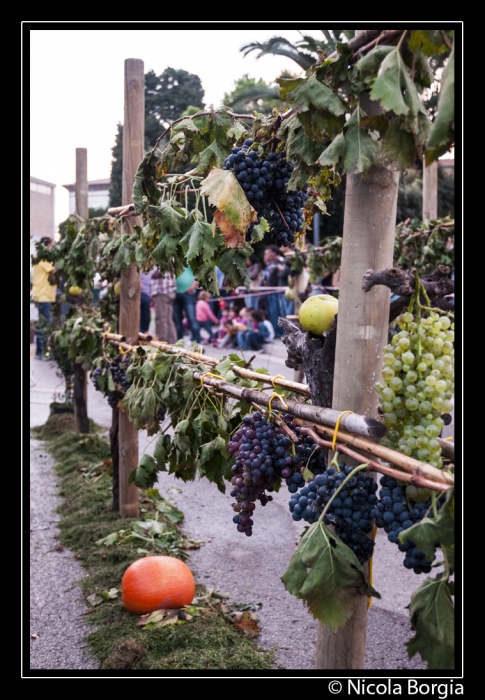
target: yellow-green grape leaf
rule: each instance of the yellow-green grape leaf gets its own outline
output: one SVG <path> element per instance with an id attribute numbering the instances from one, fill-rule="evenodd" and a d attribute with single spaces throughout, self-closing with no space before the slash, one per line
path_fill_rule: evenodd
<path id="1" fill-rule="evenodd" d="M 208 176 L 201 183 L 201 192 L 207 196 L 210 204 L 215 206 L 217 210 L 214 215 L 215 220 L 223 235 L 229 248 L 240 248 L 245 247 L 245 234 L 251 223 L 257 221 L 257 214 L 247 199 L 233 172 L 214 168 Z"/>

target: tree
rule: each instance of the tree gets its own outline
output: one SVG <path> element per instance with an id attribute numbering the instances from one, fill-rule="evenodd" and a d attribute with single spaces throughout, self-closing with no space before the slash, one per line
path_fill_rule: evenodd
<path id="1" fill-rule="evenodd" d="M 279 94 L 279 86 L 275 85 L 271 86 L 261 79 L 257 80 L 246 74 L 235 82 L 235 88 L 229 93 L 225 93 L 223 99 L 223 104 L 238 113 L 251 113 L 255 110 L 264 114 L 270 114 L 273 108 L 281 109 L 284 107 L 284 103 Z M 284 73 L 279 77 L 291 77 L 290 73 Z"/>
<path id="2" fill-rule="evenodd" d="M 203 106 L 204 91 L 199 77 L 186 71 L 168 68 L 158 77 L 152 69 L 145 74 L 145 149 L 148 150 L 153 147 L 157 139 L 172 121 L 180 117 L 189 106 L 194 109 L 200 110 Z M 119 122 L 112 153 L 110 198 L 109 203 L 112 208 L 121 205 L 122 171 L 123 125 Z"/>
<path id="3" fill-rule="evenodd" d="M 169 124 L 182 115 L 185 109 L 190 105 L 201 109 L 204 105 L 203 101 L 204 91 L 199 77 L 184 70 L 177 70 L 169 67 L 158 77 L 152 69 L 145 74 L 145 145 L 147 150 L 153 146 L 160 135 Z"/>
<path id="4" fill-rule="evenodd" d="M 110 207 L 116 207 L 121 206 L 122 196 L 122 151 L 123 125 L 118 122 L 117 129 L 117 133 L 115 139 L 115 143 L 112 149 L 111 178 L 111 184 L 109 192 L 109 203 Z"/>

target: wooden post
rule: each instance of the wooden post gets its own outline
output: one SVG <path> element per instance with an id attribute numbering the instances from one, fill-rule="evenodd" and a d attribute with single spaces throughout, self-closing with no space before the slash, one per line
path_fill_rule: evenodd
<path id="1" fill-rule="evenodd" d="M 423 164 L 423 187 L 422 216 L 424 222 L 426 220 L 431 221 L 438 219 L 438 161 L 434 161 L 431 165 L 427 166 Z"/>
<path id="2" fill-rule="evenodd" d="M 124 105 L 123 152 L 122 206 L 132 204 L 132 194 L 136 171 L 144 155 L 144 86 L 145 82 L 143 61 L 139 59 L 126 59 L 124 65 Z M 138 489 L 134 484 L 128 485 L 129 474 L 138 466 L 138 431 L 130 421 L 124 411 L 119 412 L 119 504 L 121 517 L 138 517 L 139 513 Z M 137 345 L 140 319 L 140 276 L 135 264 L 131 263 L 129 267 L 121 271 L 121 284 L 119 326 L 119 333 L 124 336 L 129 344 Z M 141 225 L 140 217 L 127 217 L 124 221 L 125 231 L 131 234 L 135 225 Z"/>
<path id="3" fill-rule="evenodd" d="M 383 270 L 392 267 L 399 179 L 399 172 L 380 165 L 371 169 L 365 177 L 361 174 L 347 174 L 339 290 L 339 301 L 332 408 L 341 411 L 350 410 L 361 415 L 378 418 L 378 393 L 373 389 L 382 369 L 382 349 L 388 340 L 390 296 L 389 289 L 377 286 L 367 293 L 362 290 L 362 281 L 367 269 Z M 316 669 L 364 669 L 366 642 L 368 599 L 360 595 L 356 610 L 345 626 L 334 633 L 320 623 L 317 628 Z M 363 107 L 367 114 L 379 113 L 379 106 L 367 99 Z"/>
<path id="4" fill-rule="evenodd" d="M 73 397 L 75 424 L 75 431 L 77 435 L 84 433 L 89 433 L 89 419 L 87 409 L 87 373 L 80 364 L 75 363 L 73 377 Z M 87 220 L 89 216 L 88 199 L 87 156 L 87 148 L 76 148 L 76 175 L 75 188 L 76 212 L 82 219 Z"/>

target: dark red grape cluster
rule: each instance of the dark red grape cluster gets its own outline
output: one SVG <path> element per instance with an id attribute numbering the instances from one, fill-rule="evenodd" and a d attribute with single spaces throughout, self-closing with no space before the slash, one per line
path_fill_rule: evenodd
<path id="1" fill-rule="evenodd" d="M 376 493 L 378 486 L 372 478 L 362 473 L 355 474 L 342 486 L 343 481 L 355 468 L 341 463 L 338 468 L 330 467 L 313 478 L 291 497 L 289 508 L 295 521 L 304 520 L 311 524 L 318 520 L 325 507 L 337 490 L 340 489 L 331 502 L 323 519 L 325 525 L 333 525 L 335 533 L 348 546 L 352 549 L 362 564 L 372 556 L 375 542 L 368 536 L 372 531 L 372 512 L 378 500 Z"/>
<path id="2" fill-rule="evenodd" d="M 408 540 L 402 543 L 397 539 L 400 533 L 418 523 L 426 516 L 430 518 L 434 518 L 431 495 L 426 499 L 426 492 L 412 487 L 401 486 L 396 479 L 385 475 L 380 480 L 381 488 L 378 501 L 372 513 L 377 527 L 384 529 L 390 542 L 397 544 L 400 551 L 405 553 L 403 564 L 406 568 L 411 569 L 418 574 L 431 572 L 432 562 L 427 559 L 423 551 L 418 548 L 415 544 Z M 424 500 L 414 500 L 409 493 L 414 489 L 416 496 L 424 494 Z M 445 501 L 445 495 L 436 500 L 437 511 Z M 435 550 L 439 546 L 439 542 L 435 542 Z"/>
<path id="3" fill-rule="evenodd" d="M 253 143 L 252 139 L 246 139 L 241 147 L 233 146 L 231 155 L 225 159 L 223 170 L 232 170 L 251 204 L 258 214 L 258 224 L 262 215 L 269 220 L 271 238 L 274 244 L 281 246 L 288 246 L 294 242 L 295 232 L 299 231 L 304 220 L 302 209 L 308 196 L 306 190 L 288 190 L 287 185 L 294 167 L 292 162 L 287 162 L 284 151 L 274 152 L 259 156 L 256 150 L 249 150 Z M 247 233 L 247 240 L 250 240 L 251 232 L 255 223 L 251 223 Z"/>
<path id="4" fill-rule="evenodd" d="M 315 443 L 309 438 L 299 434 L 300 428 L 294 425 L 294 417 L 288 414 L 282 414 L 282 420 L 299 437 L 296 445 L 281 426 L 265 417 L 258 411 L 244 417 L 241 427 L 237 430 L 228 445 L 229 452 L 235 456 L 235 463 L 232 468 L 233 477 L 231 481 L 233 488 L 230 495 L 236 499 L 232 506 L 236 514 L 233 519 L 239 532 L 243 532 L 248 536 L 252 535 L 253 520 L 252 516 L 258 499 L 263 506 L 273 499 L 271 495 L 275 485 L 284 479 L 290 490 L 297 490 L 297 483 L 304 483 L 302 470 L 306 465 L 311 469 L 324 469 L 323 457 L 320 450 L 315 451 Z"/>
<path id="5" fill-rule="evenodd" d="M 110 407 L 116 408 L 119 402 L 124 396 L 126 392 L 131 385 L 126 376 L 126 372 L 131 362 L 130 356 L 118 354 L 109 364 L 107 369 L 111 374 L 115 386 L 115 390 L 109 389 L 109 383 L 106 371 L 101 367 L 97 367 L 92 374 L 92 379 L 96 390 L 101 391 L 107 398 Z"/>

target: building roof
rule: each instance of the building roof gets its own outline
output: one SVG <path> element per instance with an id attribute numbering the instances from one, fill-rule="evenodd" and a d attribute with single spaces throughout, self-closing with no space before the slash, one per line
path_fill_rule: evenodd
<path id="1" fill-rule="evenodd" d="M 56 187 L 56 184 L 50 182 L 31 176 L 30 177 L 30 181 L 39 184 L 45 185 L 54 188 Z"/>
<path id="2" fill-rule="evenodd" d="M 108 189 L 111 185 L 111 179 L 110 178 L 106 179 L 103 179 L 88 181 L 88 190 L 103 190 Z M 66 184 L 62 186 L 70 192 L 75 192 L 76 187 L 75 183 L 71 184 Z"/>

